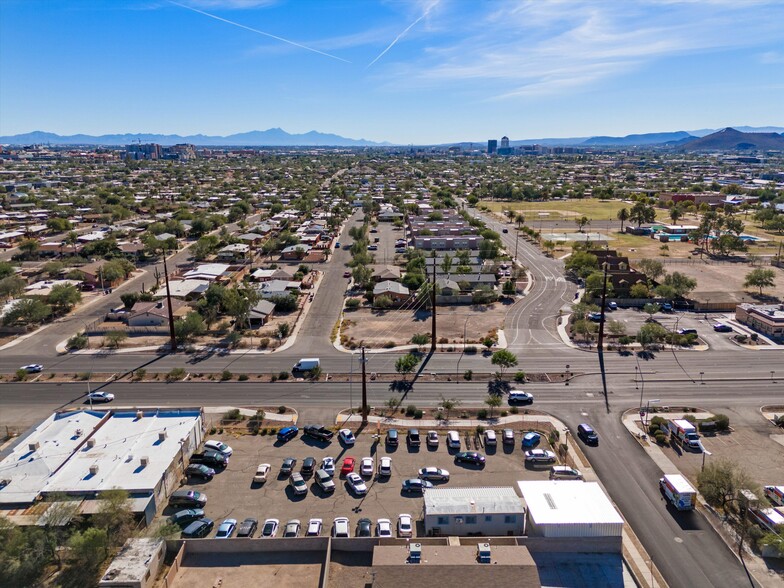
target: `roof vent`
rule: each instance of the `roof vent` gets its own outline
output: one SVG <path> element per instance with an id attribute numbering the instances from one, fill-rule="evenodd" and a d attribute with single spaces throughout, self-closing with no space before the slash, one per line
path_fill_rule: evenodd
<path id="1" fill-rule="evenodd" d="M 418 564 L 421 562 L 421 553 L 422 547 L 421 543 L 411 543 L 409 546 L 409 553 L 408 562 Z"/>
<path id="2" fill-rule="evenodd" d="M 98 464 L 94 464 L 89 467 L 89 471 L 90 475 L 95 475 L 98 473 L 99 469 L 99 465 Z"/>
<path id="3" fill-rule="evenodd" d="M 83 433 L 83 430 L 81 429 L 76 429 L 75 433 L 75 437 L 81 437 Z"/>
<path id="4" fill-rule="evenodd" d="M 478 559 L 479 563 L 487 564 L 491 563 L 491 548 L 489 543 L 478 543 Z"/>
<path id="5" fill-rule="evenodd" d="M 144 416 L 144 412 L 140 410 L 139 409 L 136 413 L 136 419 L 142 419 Z"/>
<path id="6" fill-rule="evenodd" d="M 167 433 L 165 430 L 158 433 L 158 441 L 161 442 L 165 441 L 165 440 L 167 437 Z"/>
<path id="7" fill-rule="evenodd" d="M 149 465 L 149 458 L 148 456 L 144 456 L 140 458 L 140 463 L 141 467 L 145 467 Z"/>
<path id="8" fill-rule="evenodd" d="M 39 442 L 36 442 L 28 444 L 28 449 L 30 452 L 34 452 L 38 450 L 40 448 L 40 444 Z"/>
<path id="9" fill-rule="evenodd" d="M 94 438 L 90 438 L 89 440 L 88 438 L 86 445 L 90 448 L 95 447 L 96 443 L 96 439 Z"/>

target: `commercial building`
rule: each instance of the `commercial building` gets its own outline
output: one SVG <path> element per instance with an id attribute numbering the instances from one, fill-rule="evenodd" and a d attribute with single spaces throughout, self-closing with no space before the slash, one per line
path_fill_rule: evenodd
<path id="1" fill-rule="evenodd" d="M 98 583 L 99 588 L 148 588 L 154 586 L 157 580 L 157 575 L 166 553 L 166 544 L 162 538 L 130 538 L 124 545 Z"/>
<path id="2" fill-rule="evenodd" d="M 428 535 L 454 535 L 459 536 L 476 535 L 493 536 L 522 535 L 525 531 L 525 510 L 521 500 L 512 487 L 479 487 L 475 488 L 434 488 L 426 490 L 424 497 L 424 519 L 425 529 Z"/>
<path id="3" fill-rule="evenodd" d="M 494 139 L 490 139 L 492 140 L 488 140 L 487 147 L 487 154 L 491 155 L 496 153 L 497 151 L 498 145 L 498 141 Z"/>
<path id="4" fill-rule="evenodd" d="M 550 538 L 584 538 L 589 537 L 616 538 L 620 547 L 624 521 L 598 483 L 577 481 L 519 481 L 518 485 L 527 509 L 528 535 Z"/>
<path id="5" fill-rule="evenodd" d="M 784 339 L 784 305 L 779 304 L 769 305 L 756 305 L 744 303 L 736 306 L 735 317 L 737 321 L 755 330 L 764 335 L 774 339 L 780 340 Z"/>

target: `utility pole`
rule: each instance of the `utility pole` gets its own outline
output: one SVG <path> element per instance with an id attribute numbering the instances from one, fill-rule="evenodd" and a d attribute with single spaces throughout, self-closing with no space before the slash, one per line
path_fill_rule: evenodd
<path id="1" fill-rule="evenodd" d="M 170 335 L 170 348 L 172 353 L 176 353 L 177 349 L 174 321 L 171 299 L 166 260 L 166 251 L 164 248 L 163 253 L 163 258 L 165 279 L 167 304 Z"/>
<path id="2" fill-rule="evenodd" d="M 609 406 L 605 367 L 604 362 L 603 349 L 605 314 L 607 282 L 608 272 L 607 270 L 608 266 L 606 262 L 604 264 L 603 283 L 601 299 L 601 312 L 598 337 L 598 355 L 602 379 L 603 391 L 605 399 L 605 403 L 607 412 L 610 412 Z"/>
<path id="3" fill-rule="evenodd" d="M 362 380 L 362 418 L 361 425 L 366 426 L 368 422 L 367 390 L 366 377 L 366 371 L 365 348 L 363 345 L 361 349 Z"/>
<path id="4" fill-rule="evenodd" d="M 433 258 L 433 270 L 432 275 L 431 296 L 432 318 L 431 333 L 431 347 L 430 352 L 435 354 L 436 348 L 436 277 L 436 257 Z"/>

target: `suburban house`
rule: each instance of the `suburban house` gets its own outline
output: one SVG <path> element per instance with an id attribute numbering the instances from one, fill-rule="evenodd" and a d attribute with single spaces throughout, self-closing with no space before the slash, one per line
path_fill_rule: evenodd
<path id="1" fill-rule="evenodd" d="M 272 316 L 276 305 L 268 300 L 261 300 L 252 308 L 250 310 L 248 318 L 251 328 L 257 328 L 265 325 Z"/>
<path id="2" fill-rule="evenodd" d="M 83 275 L 83 282 L 102 288 L 114 287 L 122 283 L 122 279 L 118 279 L 112 282 L 109 282 L 103 278 L 101 270 L 105 262 L 106 261 L 100 260 L 85 265 L 74 268 L 74 271 L 77 271 Z"/>
<path id="3" fill-rule="evenodd" d="M 403 302 L 409 299 L 410 295 L 407 287 L 397 282 L 389 280 L 377 283 L 373 290 L 374 299 L 375 298 L 386 295 L 395 303 Z"/>
<path id="4" fill-rule="evenodd" d="M 383 265 L 379 266 L 374 266 L 374 272 L 372 278 L 374 282 L 391 281 L 398 281 L 401 277 L 401 270 L 398 266 Z"/>
<path id="5" fill-rule="evenodd" d="M 281 267 L 273 269 L 258 269 L 249 275 L 254 281 L 261 282 L 265 282 L 275 280 L 291 281 L 296 272 L 296 268 L 284 267 Z"/>
<path id="6" fill-rule="evenodd" d="M 301 285 L 298 281 L 270 280 L 272 281 L 262 282 L 258 290 L 261 297 L 266 299 L 278 296 L 286 296 L 297 291 Z"/>
<path id="7" fill-rule="evenodd" d="M 171 298 L 177 298 L 189 300 L 194 300 L 198 298 L 208 289 L 210 282 L 205 280 L 189 279 L 183 280 L 169 280 L 169 290 Z M 165 284 L 153 295 L 157 298 L 166 297 L 167 294 Z"/>
<path id="8" fill-rule="evenodd" d="M 163 326 L 169 324 L 168 317 L 168 309 L 166 301 L 161 300 L 150 302 L 136 302 L 128 314 L 127 321 L 128 326 L 134 327 L 145 326 Z M 190 307 L 186 302 L 171 298 L 172 310 L 175 320 L 185 315 L 190 311 Z"/>
<path id="9" fill-rule="evenodd" d="M 309 253 L 311 249 L 311 245 L 301 244 L 298 244 L 287 247 L 281 251 L 281 258 L 287 260 L 298 260 L 302 259 Z"/>
<path id="10" fill-rule="evenodd" d="M 229 261 L 237 261 L 246 259 L 250 251 L 250 245 L 243 243 L 234 243 L 226 246 L 219 250 L 216 256 L 218 260 Z"/>
<path id="11" fill-rule="evenodd" d="M 230 266 L 228 264 L 212 263 L 210 264 L 201 264 L 194 269 L 188 271 L 183 274 L 183 278 L 188 279 L 197 279 L 211 281 L 216 281 L 228 276 Z"/>

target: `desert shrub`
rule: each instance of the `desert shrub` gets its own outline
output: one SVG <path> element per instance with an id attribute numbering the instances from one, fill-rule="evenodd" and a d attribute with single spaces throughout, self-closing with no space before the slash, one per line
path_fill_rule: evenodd
<path id="1" fill-rule="evenodd" d="M 259 434 L 263 436 L 266 436 L 268 431 L 266 427 L 259 429 Z"/>
<path id="2" fill-rule="evenodd" d="M 473 374 L 472 370 L 466 370 L 464 373 L 464 379 L 468 381 L 472 380 Z"/>
<path id="3" fill-rule="evenodd" d="M 89 340 L 87 336 L 83 334 L 77 334 L 69 338 L 66 345 L 68 349 L 83 349 L 88 346 Z"/>
<path id="4" fill-rule="evenodd" d="M 473 354 L 477 353 L 477 347 L 472 345 L 471 345 L 464 347 L 464 352 L 467 354 Z"/>
<path id="5" fill-rule="evenodd" d="M 178 368 L 174 368 L 166 375 L 166 379 L 168 382 L 181 381 L 185 376 L 185 372 L 184 368 L 179 367 Z"/>
<path id="6" fill-rule="evenodd" d="M 289 372 L 285 371 L 281 371 L 277 376 L 279 380 L 286 380 L 288 379 L 290 375 Z"/>
<path id="7" fill-rule="evenodd" d="M 286 406 L 282 405 L 280 406 L 279 406 L 277 410 L 278 414 L 284 414 L 286 411 Z"/>
<path id="8" fill-rule="evenodd" d="M 90 373 L 88 372 L 82 372 L 77 374 L 76 379 L 80 381 L 86 381 L 91 378 L 90 377 Z"/>
<path id="9" fill-rule="evenodd" d="M 730 423 L 728 416 L 720 413 L 714 416 L 713 420 L 716 424 L 717 431 L 728 431 Z"/>
<path id="10" fill-rule="evenodd" d="M 519 383 L 525 382 L 526 378 L 526 375 L 524 371 L 517 371 L 514 376 L 514 380 L 517 382 L 521 382 Z"/>
<path id="11" fill-rule="evenodd" d="M 216 429 L 215 427 L 211 427 L 209 430 L 209 434 L 212 435 L 216 434 Z"/>
<path id="12" fill-rule="evenodd" d="M 247 374 L 241 374 L 238 376 L 238 380 L 241 381 L 247 381 L 249 378 Z"/>
<path id="13" fill-rule="evenodd" d="M 414 413 L 414 415 L 413 415 L 415 419 L 419 419 L 423 418 L 423 414 L 424 416 L 423 410 L 419 409 L 417 409 Z"/>
<path id="14" fill-rule="evenodd" d="M 355 310 L 360 306 L 361 302 L 362 301 L 358 298 L 350 298 L 346 301 L 345 306 L 347 310 Z"/>
<path id="15" fill-rule="evenodd" d="M 411 417 L 416 413 L 417 407 L 414 405 L 409 405 L 406 407 L 405 414 L 406 416 Z"/>
<path id="16" fill-rule="evenodd" d="M 139 369 L 135 370 L 134 375 L 134 379 L 138 381 L 139 381 L 143 380 L 146 375 L 146 370 L 142 368 L 143 369 Z"/>
<path id="17" fill-rule="evenodd" d="M 237 408 L 228 411 L 224 413 L 223 418 L 223 420 L 240 420 L 240 410 Z"/>
<path id="18" fill-rule="evenodd" d="M 15 379 L 18 381 L 23 381 L 27 378 L 27 374 L 26 370 L 22 369 L 17 369 L 15 373 Z"/>
<path id="19" fill-rule="evenodd" d="M 270 343 L 270 339 L 265 337 L 261 339 L 259 343 L 259 347 L 262 349 L 266 349 L 268 348 Z"/>
<path id="20" fill-rule="evenodd" d="M 228 370 L 224 370 L 221 374 L 221 381 L 226 381 L 231 380 L 233 376 L 232 372 Z"/>
<path id="21" fill-rule="evenodd" d="M 448 344 L 449 342 L 448 338 L 444 337 L 442 337 L 437 340 L 438 344 Z"/>
<path id="22" fill-rule="evenodd" d="M 271 382 L 276 382 L 278 380 L 278 376 L 273 374 L 271 377 Z"/>
<path id="23" fill-rule="evenodd" d="M 500 414 L 501 417 L 505 417 L 509 414 L 507 410 L 502 410 Z"/>
<path id="24" fill-rule="evenodd" d="M 477 414 L 478 419 L 486 419 L 488 415 L 488 411 L 485 409 L 480 409 Z"/>
<path id="25" fill-rule="evenodd" d="M 666 443 L 667 435 L 661 430 L 657 430 L 654 435 L 655 440 L 658 444 L 663 445 Z"/>
<path id="26" fill-rule="evenodd" d="M 517 406 L 513 406 L 509 409 L 511 414 L 515 415 L 519 413 L 519 410 Z"/>
<path id="27" fill-rule="evenodd" d="M 393 341 L 387 341 L 383 346 L 383 348 L 387 349 L 394 348 L 395 346 L 395 342 Z"/>

